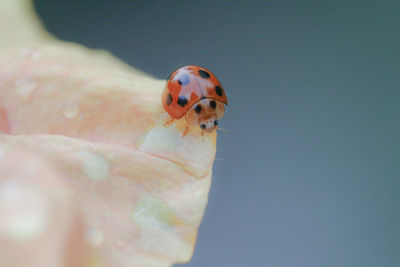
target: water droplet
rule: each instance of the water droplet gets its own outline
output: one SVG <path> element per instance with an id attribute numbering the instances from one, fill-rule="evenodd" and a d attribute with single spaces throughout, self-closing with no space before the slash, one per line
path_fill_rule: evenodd
<path id="1" fill-rule="evenodd" d="M 16 87 L 15 89 L 15 93 L 19 100 L 23 103 L 25 103 L 29 101 L 35 88 L 38 86 L 38 83 L 35 81 L 29 78 L 24 78 L 17 80 L 15 83 Z"/>
<path id="2" fill-rule="evenodd" d="M 0 219 L 0 234 L 9 239 L 15 241 L 25 242 L 32 240 L 41 236 L 49 224 L 50 210 L 49 204 L 42 193 L 37 189 L 25 184 L 20 183 L 10 180 L 0 183 Z"/>
<path id="3" fill-rule="evenodd" d="M 64 105 L 63 114 L 66 118 L 71 119 L 75 117 L 76 117 L 79 112 L 79 104 L 76 102 L 69 102 Z"/>
<path id="4" fill-rule="evenodd" d="M 93 246 L 98 247 L 102 245 L 103 241 L 103 233 L 100 231 L 96 229 L 87 229 L 85 233 L 85 237 L 88 243 L 92 245 Z"/>
<path id="5" fill-rule="evenodd" d="M 101 156 L 93 152 L 85 150 L 86 151 L 80 151 L 78 154 L 79 158 L 83 161 L 85 169 L 85 171 L 88 177 L 94 180 L 107 180 L 109 177 L 109 164 L 104 157 Z"/>

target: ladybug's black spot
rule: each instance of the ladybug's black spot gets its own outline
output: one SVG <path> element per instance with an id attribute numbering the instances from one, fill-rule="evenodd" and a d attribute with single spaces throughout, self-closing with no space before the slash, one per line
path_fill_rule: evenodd
<path id="1" fill-rule="evenodd" d="M 211 105 L 209 106 L 215 109 L 216 107 L 216 102 L 213 100 L 212 101 L 211 100 L 209 104 Z"/>
<path id="2" fill-rule="evenodd" d="M 166 100 L 166 104 L 169 106 L 172 102 L 173 98 L 172 100 L 172 95 L 169 93 L 167 96 Z"/>
<path id="3" fill-rule="evenodd" d="M 221 87 L 217 85 L 216 87 L 215 85 L 215 90 L 217 94 L 217 95 L 222 96 L 223 95 L 223 91 Z"/>
<path id="4" fill-rule="evenodd" d="M 215 126 L 219 125 L 218 124 L 218 120 L 215 120 L 214 123 Z"/>
<path id="5" fill-rule="evenodd" d="M 181 107 L 184 107 L 187 103 L 188 101 L 185 97 L 181 96 L 180 96 L 177 102 Z"/>
<path id="6" fill-rule="evenodd" d="M 198 71 L 200 76 L 207 79 L 210 78 L 210 74 L 207 72 L 203 70 L 200 70 Z"/>
<path id="7" fill-rule="evenodd" d="M 195 112 L 198 113 L 200 113 L 202 109 L 201 105 L 197 105 L 195 108 Z"/>

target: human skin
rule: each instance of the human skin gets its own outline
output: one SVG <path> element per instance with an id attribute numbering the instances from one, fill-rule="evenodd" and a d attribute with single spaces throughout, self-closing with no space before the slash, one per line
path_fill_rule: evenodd
<path id="1" fill-rule="evenodd" d="M 198 128 L 193 128 L 183 137 L 184 119 L 165 127 L 165 122 L 169 119 L 161 104 L 161 93 L 165 83 L 127 65 L 105 51 L 88 49 L 80 45 L 60 41 L 47 34 L 32 10 L 32 2 L 25 0 L 0 0 L 0 266 L 165 266 L 190 260 L 194 247 L 198 228 L 205 210 L 211 181 L 211 170 L 215 155 L 216 133 L 207 133 L 203 136 Z"/>

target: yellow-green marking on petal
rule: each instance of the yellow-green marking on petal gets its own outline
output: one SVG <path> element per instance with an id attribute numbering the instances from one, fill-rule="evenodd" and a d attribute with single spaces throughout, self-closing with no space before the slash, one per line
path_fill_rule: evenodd
<path id="1" fill-rule="evenodd" d="M 144 198 L 138 202 L 135 208 L 132 216 L 132 220 L 141 228 L 165 228 L 170 227 L 173 223 L 173 219 L 174 215 L 167 203 L 163 200 L 159 198 L 155 198 L 150 196 Z"/>

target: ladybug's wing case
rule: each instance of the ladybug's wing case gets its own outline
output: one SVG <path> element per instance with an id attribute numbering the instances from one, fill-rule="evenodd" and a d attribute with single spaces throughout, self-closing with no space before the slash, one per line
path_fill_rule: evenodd
<path id="1" fill-rule="evenodd" d="M 205 69 L 198 66 L 185 66 L 174 71 L 167 82 L 166 86 L 163 93 L 162 100 L 165 109 L 173 118 L 178 119 L 184 116 L 189 109 L 197 102 L 203 98 L 213 98 L 227 105 L 227 98 L 224 91 L 217 78 L 212 73 Z"/>
<path id="2" fill-rule="evenodd" d="M 165 109 L 173 118 L 178 119 L 184 116 L 191 106 L 201 99 L 201 93 L 195 78 L 191 70 L 186 66 L 173 72 L 170 78 L 167 82 L 166 86 L 163 93 L 163 104 Z"/>
<path id="3" fill-rule="evenodd" d="M 190 66 L 191 69 L 196 76 L 198 82 L 202 92 L 202 98 L 206 97 L 207 98 L 212 98 L 225 104 L 226 105 L 228 105 L 228 102 L 227 97 L 223 88 L 221 84 L 215 75 L 209 71 L 201 67 L 197 66 Z"/>

